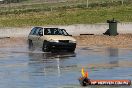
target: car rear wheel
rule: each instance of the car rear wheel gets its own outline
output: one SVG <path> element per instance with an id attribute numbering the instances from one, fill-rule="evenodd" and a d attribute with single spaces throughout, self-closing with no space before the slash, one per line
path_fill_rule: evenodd
<path id="1" fill-rule="evenodd" d="M 32 48 L 33 50 L 33 44 L 32 40 L 28 40 L 29 46 L 30 51 Z"/>
<path id="2" fill-rule="evenodd" d="M 45 52 L 50 52 L 50 48 L 47 41 L 45 41 L 44 40 L 43 45 L 42 51 Z"/>

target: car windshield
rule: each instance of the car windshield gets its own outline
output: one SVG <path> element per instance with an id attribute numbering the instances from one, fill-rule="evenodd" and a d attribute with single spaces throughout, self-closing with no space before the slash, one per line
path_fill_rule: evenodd
<path id="1" fill-rule="evenodd" d="M 69 35 L 66 31 L 65 29 L 52 28 L 45 28 L 44 33 L 44 35 L 63 35 L 68 36 Z"/>

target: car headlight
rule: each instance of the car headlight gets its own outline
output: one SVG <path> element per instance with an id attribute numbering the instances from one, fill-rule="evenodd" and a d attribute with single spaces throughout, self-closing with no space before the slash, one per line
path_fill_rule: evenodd
<path id="1" fill-rule="evenodd" d="M 69 40 L 69 43 L 76 43 L 76 41 Z"/>
<path id="2" fill-rule="evenodd" d="M 48 42 L 60 42 L 57 40 L 52 40 L 52 39 Z"/>

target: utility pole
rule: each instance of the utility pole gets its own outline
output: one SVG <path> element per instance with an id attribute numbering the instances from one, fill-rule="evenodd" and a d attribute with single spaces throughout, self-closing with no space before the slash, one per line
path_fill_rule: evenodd
<path id="1" fill-rule="evenodd" d="M 87 0 L 87 9 L 89 6 L 89 0 Z"/>

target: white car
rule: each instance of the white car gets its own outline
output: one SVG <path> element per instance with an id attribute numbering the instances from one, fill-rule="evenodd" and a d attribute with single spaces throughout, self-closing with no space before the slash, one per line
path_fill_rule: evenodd
<path id="1" fill-rule="evenodd" d="M 29 47 L 29 48 L 33 48 L 31 47 L 36 46 L 42 48 L 42 51 L 47 52 L 52 52 L 52 50 L 65 50 L 70 52 L 74 52 L 76 47 L 76 41 L 72 36 L 67 33 L 65 29 L 53 28 L 46 28 L 38 27 L 34 27 L 31 31 L 28 37 Z"/>

